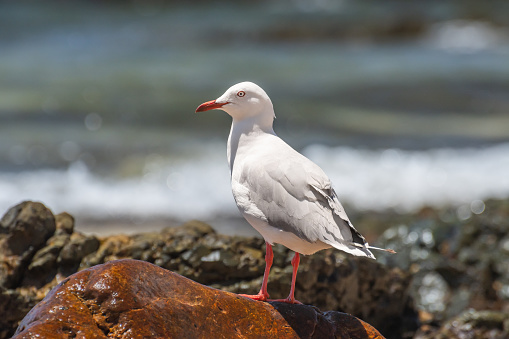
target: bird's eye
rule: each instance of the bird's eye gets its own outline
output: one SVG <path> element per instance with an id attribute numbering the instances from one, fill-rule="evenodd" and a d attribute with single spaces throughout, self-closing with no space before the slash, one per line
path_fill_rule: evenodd
<path id="1" fill-rule="evenodd" d="M 238 97 L 244 97 L 246 93 L 243 91 L 239 91 L 237 94 Z"/>

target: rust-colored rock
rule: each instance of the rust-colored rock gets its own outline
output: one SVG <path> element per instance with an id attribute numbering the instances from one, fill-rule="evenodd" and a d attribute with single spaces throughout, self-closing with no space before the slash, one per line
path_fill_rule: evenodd
<path id="1" fill-rule="evenodd" d="M 204 286 L 172 272 L 146 262 L 128 259 L 113 261 L 78 272 L 63 281 L 47 295 L 45 299 L 33 308 L 22 321 L 15 335 L 15 339 L 36 337 L 53 338 L 71 337 L 80 338 L 97 338 L 118 337 L 141 338 L 145 337 L 158 338 L 261 338 L 383 338 L 373 327 L 350 315 L 338 312 L 322 312 L 311 306 L 256 302 L 231 293 Z"/>

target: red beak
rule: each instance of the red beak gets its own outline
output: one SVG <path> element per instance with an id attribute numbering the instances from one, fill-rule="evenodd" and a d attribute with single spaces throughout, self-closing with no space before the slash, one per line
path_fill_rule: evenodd
<path id="1" fill-rule="evenodd" d="M 212 100 L 204 103 L 199 106 L 198 107 L 195 112 L 201 112 L 216 109 L 218 109 L 228 103 L 217 103 L 216 100 Z"/>

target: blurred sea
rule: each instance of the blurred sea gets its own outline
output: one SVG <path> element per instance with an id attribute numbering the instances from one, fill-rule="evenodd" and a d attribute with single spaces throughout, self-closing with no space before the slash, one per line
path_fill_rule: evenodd
<path id="1" fill-rule="evenodd" d="M 485 198 L 509 198 L 509 45 L 508 6 L 501 3 L 497 10 L 486 8 L 473 20 L 466 7 L 461 16 L 452 3 L 429 6 L 402 2 L 340 1 L 277 1 L 240 4 L 228 1 L 193 5 L 169 2 L 18 2 L 4 1 L 0 3 L 0 208 L 1 212 L 23 200 L 41 200 L 56 213 L 66 211 L 76 216 L 84 232 L 92 223 L 100 233 L 100 221 L 119 220 L 137 230 L 146 229 L 147 225 L 197 219 L 208 221 L 225 233 L 244 233 L 228 220 L 239 217 L 230 190 L 225 146 L 231 119 L 222 112 L 193 113 L 198 104 L 219 97 L 231 84 L 248 79 L 266 89 L 276 108 L 275 131 L 285 140 L 320 165 L 331 178 L 343 203 L 359 211 L 394 209 L 399 212 L 413 212 L 424 206 L 453 206 L 464 219 L 472 213 L 482 213 Z"/>

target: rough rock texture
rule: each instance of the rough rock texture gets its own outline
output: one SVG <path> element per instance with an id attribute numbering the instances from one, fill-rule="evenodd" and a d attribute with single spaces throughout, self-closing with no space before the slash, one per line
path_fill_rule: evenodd
<path id="1" fill-rule="evenodd" d="M 470 309 L 447 321 L 442 327 L 437 330 L 425 326 L 417 333 L 416 338 L 421 339 L 441 339 L 458 338 L 481 339 L 504 339 L 509 338 L 509 313 L 497 311 L 477 311 Z"/>
<path id="2" fill-rule="evenodd" d="M 24 202 L 12 208 L 4 215 L 0 221 L 0 286 L 10 288 L 18 285 L 24 273 L 32 259 L 36 250 L 44 245 L 45 242 L 52 236 L 55 231 L 55 220 L 53 214 L 43 204 Z"/>
<path id="3" fill-rule="evenodd" d="M 380 255 L 379 261 L 391 267 L 398 267 L 413 274 L 413 281 L 410 287 L 410 292 L 419 308 L 421 321 L 427 331 L 434 329 L 438 331 L 444 322 L 451 328 L 450 318 L 455 325 L 464 320 L 460 315 L 471 314 L 481 318 L 501 312 L 509 315 L 509 201 L 490 201 L 485 204 L 484 213 L 477 215 L 472 213 L 469 217 L 463 220 L 459 219 L 455 210 L 441 210 L 423 209 L 415 218 L 386 231 L 379 240 L 381 246 L 389 246 L 399 252 L 397 256 Z M 482 332 L 488 338 L 509 338 L 509 330 L 502 336 L 488 336 L 492 330 L 496 332 L 503 328 L 495 321 L 469 322 L 461 331 L 470 331 L 473 338 L 484 338 L 479 334 L 473 334 Z"/>
<path id="4" fill-rule="evenodd" d="M 87 236 L 73 230 L 73 217 L 63 212 L 47 222 L 46 240 L 37 246 L 32 246 L 15 279 L 9 278 L 10 271 L 5 275 L 10 281 L 16 281 L 17 285 L 1 285 L 0 304 L 0 338 L 6 338 L 13 334 L 23 316 L 58 283 L 74 272 L 113 260 L 125 258 L 144 260 L 168 269 L 203 284 L 235 293 L 255 293 L 259 290 L 264 267 L 264 247 L 262 239 L 219 235 L 208 225 L 194 220 L 179 227 L 170 227 L 159 232 L 138 234 L 130 236 L 119 235 L 102 238 Z M 405 333 L 413 333 L 417 328 L 417 314 L 408 295 L 410 275 L 398 269 L 389 269 L 373 261 L 344 255 L 337 251 L 323 251 L 315 255 L 302 258 L 296 289 L 296 297 L 304 303 L 327 309 L 350 313 L 380 328 L 384 335 L 394 338 L 403 337 Z M 276 255 L 269 282 L 269 292 L 273 298 L 284 298 L 288 295 L 291 277 L 290 251 L 281 246 L 275 246 Z M 51 213 L 40 204 L 27 202 L 13 208 L 7 215 L 22 208 L 34 210 L 33 204 L 42 210 L 37 220 Z M 9 238 L 9 232 L 4 230 L 0 239 Z"/>
<path id="5" fill-rule="evenodd" d="M 384 338 L 374 328 L 354 317 L 340 312 L 321 312 L 312 306 L 256 302 L 240 296 L 201 285 L 179 275 L 143 261 L 127 259 L 110 262 L 76 273 L 63 281 L 48 294 L 46 298 L 30 311 L 21 323 L 14 337 L 18 339 L 38 337 L 51 338 L 73 337 L 88 338 L 129 337 L 173 338 L 196 337 L 216 338 L 220 337 L 243 338 L 247 337 L 284 338 Z"/>
<path id="6" fill-rule="evenodd" d="M 302 302 L 324 309 L 347 312 L 368 322 L 388 338 L 431 338 L 459 323 L 461 316 L 471 312 L 473 319 L 495 317 L 489 321 L 467 321 L 461 331 L 472 334 L 472 338 L 491 338 L 490 333 L 501 333 L 507 337 L 506 321 L 499 322 L 497 314 L 509 314 L 509 201 L 487 201 L 484 212 L 464 220 L 458 218 L 454 209 L 425 209 L 414 215 L 379 214 L 373 213 L 361 215 L 358 224 L 368 224 L 370 229 L 394 225 L 381 236 L 377 245 L 395 248 L 399 254 L 387 256 L 378 252 L 376 261 L 344 255 L 340 251 L 326 250 L 311 256 L 302 257 L 297 280 L 296 297 Z M 14 207 L 5 215 L 0 224 L 0 338 L 10 337 L 25 314 L 55 286 L 73 272 L 116 259 L 131 258 L 148 261 L 199 282 L 223 290 L 238 293 L 256 293 L 260 287 L 264 264 L 264 245 L 261 239 L 219 235 L 209 225 L 196 221 L 154 232 L 129 236 L 118 235 L 101 238 L 84 235 L 75 231 L 73 218 L 65 213 L 54 216 L 41 204 L 27 202 Z M 269 292 L 273 298 L 284 298 L 288 295 L 291 276 L 290 261 L 293 253 L 281 246 L 274 246 L 274 264 L 269 280 Z"/>
<path id="7" fill-rule="evenodd" d="M 41 300 L 58 281 L 77 271 L 83 257 L 88 254 L 97 250 L 100 241 L 96 238 L 78 233 L 73 233 L 74 221 L 73 217 L 66 213 L 55 215 L 42 204 L 34 202 L 23 202 L 10 209 L 0 221 L 0 338 L 7 338 L 12 335 L 19 322 L 34 305 Z"/>

